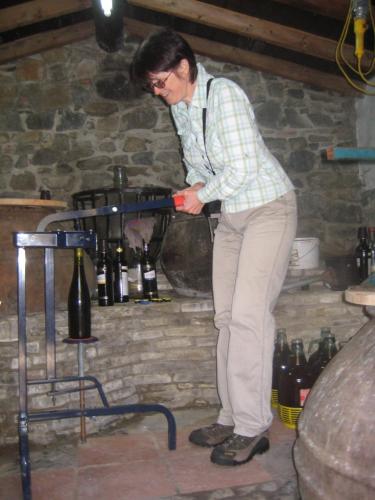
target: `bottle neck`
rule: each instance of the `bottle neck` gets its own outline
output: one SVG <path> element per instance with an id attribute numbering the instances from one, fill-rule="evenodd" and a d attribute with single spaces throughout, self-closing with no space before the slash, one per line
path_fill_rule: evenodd
<path id="1" fill-rule="evenodd" d="M 75 260 L 77 264 L 82 264 L 83 262 L 83 249 L 81 248 L 76 248 L 75 251 Z"/>
<path id="2" fill-rule="evenodd" d="M 301 366 L 305 364 L 306 362 L 305 353 L 304 355 L 303 345 L 298 343 L 299 344 L 295 344 L 292 346 L 294 361 L 294 365 L 297 366 Z"/>
<path id="3" fill-rule="evenodd" d="M 149 254 L 149 246 L 146 242 L 145 244 L 144 242 L 143 251 L 144 256 L 147 256 L 148 258 Z"/>
<path id="4" fill-rule="evenodd" d="M 117 247 L 115 253 L 116 257 L 121 260 L 123 255 L 123 248 L 121 247 Z"/>

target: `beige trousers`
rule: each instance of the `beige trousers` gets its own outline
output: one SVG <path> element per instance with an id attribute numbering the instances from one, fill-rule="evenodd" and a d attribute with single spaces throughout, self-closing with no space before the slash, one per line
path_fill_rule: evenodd
<path id="1" fill-rule="evenodd" d="M 222 213 L 215 233 L 213 259 L 213 284 L 215 311 L 215 324 L 219 331 L 217 350 L 217 379 L 218 391 L 222 407 L 218 419 L 221 424 L 235 426 L 234 433 L 251 437 L 259 434 L 269 428 L 272 420 L 271 406 L 272 362 L 274 343 L 275 322 L 273 312 L 277 300 L 286 274 L 293 241 L 295 237 L 297 221 L 296 198 L 293 190 L 285 195 L 260 207 L 235 213 Z"/>

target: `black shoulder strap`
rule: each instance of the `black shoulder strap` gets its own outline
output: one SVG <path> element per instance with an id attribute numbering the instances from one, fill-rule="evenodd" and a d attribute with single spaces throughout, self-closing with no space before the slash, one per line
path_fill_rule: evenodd
<path id="1" fill-rule="evenodd" d="M 209 162 L 211 172 L 215 175 L 215 173 L 212 167 L 207 154 L 206 145 L 206 123 L 207 107 L 206 107 L 202 110 L 203 130 L 203 137 L 206 154 L 207 157 Z M 210 87 L 212 82 L 213 78 L 212 78 L 207 81 L 207 92 L 206 90 L 207 103 L 208 105 L 208 99 Z"/>

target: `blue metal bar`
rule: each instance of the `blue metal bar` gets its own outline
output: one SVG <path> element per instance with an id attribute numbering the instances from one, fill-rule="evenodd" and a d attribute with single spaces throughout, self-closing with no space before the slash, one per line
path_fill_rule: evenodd
<path id="1" fill-rule="evenodd" d="M 56 357 L 55 334 L 55 296 L 54 291 L 55 287 L 54 270 L 54 258 L 53 254 L 54 250 L 50 248 L 45 248 L 45 263 L 44 267 L 45 273 L 44 280 L 45 278 L 45 323 L 46 345 L 46 356 L 47 378 L 51 379 L 56 377 Z"/>
<path id="2" fill-rule="evenodd" d="M 24 500 L 31 500 L 31 480 L 30 461 L 28 441 L 28 425 L 27 402 L 27 389 L 26 385 L 27 377 L 27 355 L 26 332 L 26 254 L 24 248 L 17 248 L 17 285 L 18 321 L 18 334 L 19 338 L 18 349 L 19 377 L 19 407 L 18 426 L 19 442 L 20 464 L 23 495 Z"/>
<path id="3" fill-rule="evenodd" d="M 31 500 L 31 474 L 30 459 L 28 437 L 28 417 L 26 413 L 20 412 L 19 417 L 18 427 L 19 437 L 19 450 L 20 462 L 21 476 L 23 495 L 23 500 Z"/>
<path id="4" fill-rule="evenodd" d="M 96 248 L 96 234 L 92 231 L 58 231 L 52 232 L 19 232 L 13 233 L 13 243 L 16 248 L 57 248 L 61 249 L 74 248 Z"/>
<path id="5" fill-rule="evenodd" d="M 368 161 L 375 160 L 375 148 L 351 148 L 335 147 L 327 148 L 327 160 L 346 160 L 357 161 L 361 160 Z"/>
<path id="6" fill-rule="evenodd" d="M 141 202 L 106 206 L 92 209 L 69 211 L 51 214 L 43 218 L 39 223 L 37 227 L 37 232 L 43 232 L 50 223 L 58 221 L 72 220 L 98 216 L 119 215 L 117 214 L 136 212 L 150 210 L 156 210 L 162 208 L 169 208 L 174 207 L 174 198 L 165 198 L 158 200 L 149 200 Z"/>
<path id="7" fill-rule="evenodd" d="M 167 420 L 168 426 L 168 448 L 172 450 L 176 449 L 176 425 L 174 417 L 170 410 L 161 404 L 149 404 L 144 403 L 140 404 L 134 404 L 118 405 L 107 408 L 88 408 L 81 411 L 80 409 L 42 411 L 35 413 L 29 413 L 29 421 L 34 422 L 58 419 L 77 418 L 82 416 L 89 417 L 99 416 L 118 415 L 128 413 L 149 413 L 156 412 L 163 413 Z"/>
<path id="8" fill-rule="evenodd" d="M 103 405 L 106 407 L 109 407 L 109 404 L 102 387 L 101 383 L 93 376 L 86 375 L 82 377 L 78 376 L 66 376 L 61 378 L 47 379 L 37 379 L 28 381 L 28 385 L 38 385 L 50 383 L 66 383 L 78 381 L 82 380 L 86 380 L 93 383 L 95 388 L 97 389 Z M 61 391 L 55 391 L 57 395 L 59 392 L 64 393 L 69 391 L 68 389 Z M 76 390 L 70 389 L 70 392 L 76 392 Z M 91 386 L 88 388 L 91 389 Z"/>
<path id="9" fill-rule="evenodd" d="M 20 412 L 24 414 L 27 412 L 27 393 L 26 389 L 27 371 L 27 365 L 26 360 L 27 356 L 26 333 L 26 288 L 25 284 L 26 270 L 26 255 L 24 247 L 17 250 L 17 270 L 18 288 L 17 292 L 18 298 L 18 326 L 19 344 L 18 342 L 19 384 L 20 388 L 19 393 L 19 400 Z"/>

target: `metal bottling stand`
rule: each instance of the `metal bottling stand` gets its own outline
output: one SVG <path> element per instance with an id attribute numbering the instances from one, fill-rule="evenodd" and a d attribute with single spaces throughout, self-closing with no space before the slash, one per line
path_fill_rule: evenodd
<path id="1" fill-rule="evenodd" d="M 160 200 L 152 200 L 131 204 L 112 205 L 94 209 L 62 212 L 48 215 L 41 220 L 35 232 L 13 232 L 13 241 L 17 251 L 17 270 L 18 290 L 17 294 L 18 310 L 19 360 L 19 415 L 18 424 L 20 465 L 24 500 L 31 500 L 31 472 L 28 436 L 28 425 L 33 422 L 71 418 L 81 418 L 81 440 L 85 440 L 86 435 L 85 422 L 86 417 L 117 415 L 129 413 L 161 412 L 166 416 L 168 427 L 168 448 L 173 451 L 176 447 L 176 426 L 174 417 L 170 410 L 160 404 L 131 404 L 110 406 L 100 383 L 95 377 L 84 375 L 84 343 L 95 342 L 97 338 L 91 337 L 82 342 L 69 339 L 64 341 L 78 345 L 78 376 L 56 377 L 55 301 L 54 286 L 54 250 L 59 249 L 72 249 L 77 248 L 96 249 L 96 234 L 92 231 L 59 231 L 47 232 L 46 228 L 51 222 L 81 219 L 88 217 L 102 216 L 174 207 L 174 202 L 171 197 Z M 27 250 L 34 248 L 44 249 L 45 327 L 46 353 L 46 377 L 42 379 L 28 379 L 27 374 L 26 262 Z M 56 395 L 72 392 L 80 392 L 80 407 L 75 409 L 28 411 L 28 385 L 51 384 L 50 394 L 54 403 Z M 96 389 L 102 402 L 102 407 L 86 408 L 84 402 L 85 390 Z M 56 389 L 56 384 L 75 383 L 79 383 L 77 387 L 68 387 L 64 389 Z"/>

